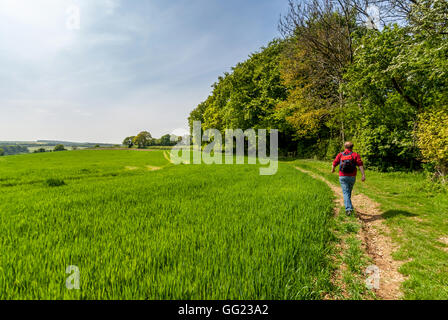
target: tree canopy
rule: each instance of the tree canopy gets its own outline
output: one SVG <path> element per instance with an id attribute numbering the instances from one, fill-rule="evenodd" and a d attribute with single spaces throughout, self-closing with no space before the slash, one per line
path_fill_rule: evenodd
<path id="1" fill-rule="evenodd" d="M 54 150 L 55 152 L 62 151 L 66 151 L 65 146 L 61 144 L 59 144 L 55 146 Z"/>
<path id="2" fill-rule="evenodd" d="M 26 146 L 18 145 L 0 145 L 0 149 L 3 150 L 3 155 L 13 155 L 17 154 L 28 153 L 29 151 L 27 147 Z"/>
<path id="3" fill-rule="evenodd" d="M 150 145 L 152 137 L 150 133 L 146 131 L 143 131 L 133 138 L 133 144 L 137 145 L 140 149 Z"/>
<path id="4" fill-rule="evenodd" d="M 134 139 L 137 137 L 133 136 L 128 136 L 130 137 L 126 137 L 123 141 L 122 144 L 128 147 L 128 148 L 132 148 L 134 145 Z"/>
<path id="5" fill-rule="evenodd" d="M 323 159 L 333 158 L 341 149 L 345 140 L 352 139 L 368 165 L 383 170 L 416 169 L 423 163 L 431 163 L 442 175 L 446 173 L 447 163 L 446 148 L 448 142 L 445 130 L 448 112 L 448 2 L 441 0 L 362 0 L 328 0 L 321 2 L 311 0 L 291 1 L 289 13 L 278 24 L 285 38 L 273 42 L 234 67 L 230 73 L 224 73 L 213 86 L 212 94 L 191 112 L 188 122 L 201 121 L 204 129 L 213 128 L 220 130 L 228 128 L 275 128 L 280 130 L 280 147 L 286 151 L 295 150 L 302 157 L 316 156 Z M 370 17 L 367 8 L 373 4 L 380 8 L 380 18 Z"/>

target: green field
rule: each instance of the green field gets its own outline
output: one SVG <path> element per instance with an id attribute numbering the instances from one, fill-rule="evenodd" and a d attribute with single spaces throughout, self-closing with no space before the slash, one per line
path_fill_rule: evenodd
<path id="1" fill-rule="evenodd" d="M 260 176 L 258 165 L 174 165 L 169 162 L 166 151 L 100 150 L 73 151 L 0 157 L 0 299 L 320 299 L 324 298 L 351 299 L 376 298 L 365 287 L 363 273 L 369 262 L 356 235 L 361 225 L 355 218 L 333 217 L 333 195 L 326 184 L 296 170 L 295 165 L 310 170 L 337 184 L 337 175 L 329 174 L 329 164 L 325 162 L 302 160 L 280 163 L 278 174 L 271 176 Z M 381 204 L 385 221 L 391 231 L 391 239 L 401 247 L 393 257 L 404 262 L 400 270 L 407 278 L 401 286 L 405 299 L 448 299 L 448 245 L 443 242 L 448 233 L 448 199 L 446 189 L 431 182 L 421 173 L 383 173 L 368 171 L 366 184 L 358 183 L 355 191 L 364 193 Z M 77 266 L 80 271 L 80 290 L 67 290 L 67 266 Z M 334 274 L 341 264 L 347 265 L 341 283 L 334 283 Z M 345 243 L 346 249 L 340 252 L 340 243 Z"/>
<path id="2" fill-rule="evenodd" d="M 299 172 L 288 164 L 281 164 L 275 176 L 260 176 L 257 165 L 173 165 L 164 157 L 163 151 L 81 150 L 67 152 L 21 155 L 0 158 L 0 299 L 319 299 L 333 290 L 330 279 L 333 268 L 329 256 L 334 238 L 332 234 L 332 194 L 325 184 Z M 80 290 L 67 290 L 66 285 L 66 268 L 72 264 L 80 268 Z"/>

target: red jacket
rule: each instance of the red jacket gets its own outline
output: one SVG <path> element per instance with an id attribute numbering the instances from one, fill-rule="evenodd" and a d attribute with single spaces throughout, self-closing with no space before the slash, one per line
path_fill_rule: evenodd
<path id="1" fill-rule="evenodd" d="M 359 154 L 358 154 L 354 152 L 352 154 L 352 156 L 354 159 L 358 167 L 363 166 L 363 163 Z M 333 166 L 336 167 L 340 165 L 341 157 L 342 157 L 342 153 L 339 153 L 333 162 Z M 344 173 L 340 171 L 339 172 L 339 176 L 356 176 L 357 174 L 357 169 L 354 169 L 356 170 L 352 173 Z M 344 152 L 347 156 L 351 151 L 347 149 Z"/>

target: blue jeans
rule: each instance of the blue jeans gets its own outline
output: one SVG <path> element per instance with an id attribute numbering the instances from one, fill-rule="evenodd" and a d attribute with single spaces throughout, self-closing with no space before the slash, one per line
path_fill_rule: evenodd
<path id="1" fill-rule="evenodd" d="M 340 176 L 339 180 L 341 185 L 343 194 L 345 207 L 346 211 L 354 211 L 353 206 L 351 201 L 352 191 L 356 181 L 356 177 L 354 176 Z"/>

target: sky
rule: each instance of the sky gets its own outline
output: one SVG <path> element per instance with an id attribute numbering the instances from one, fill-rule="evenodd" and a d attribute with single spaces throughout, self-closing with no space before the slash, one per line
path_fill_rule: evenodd
<path id="1" fill-rule="evenodd" d="M 210 94 L 212 85 L 218 77 L 280 35 L 277 29 L 279 17 L 287 11 L 287 0 L 0 0 L 0 141 L 58 140 L 88 142 L 120 143 L 127 136 L 146 130 L 156 137 L 188 128 L 187 119 L 190 112 Z"/>

